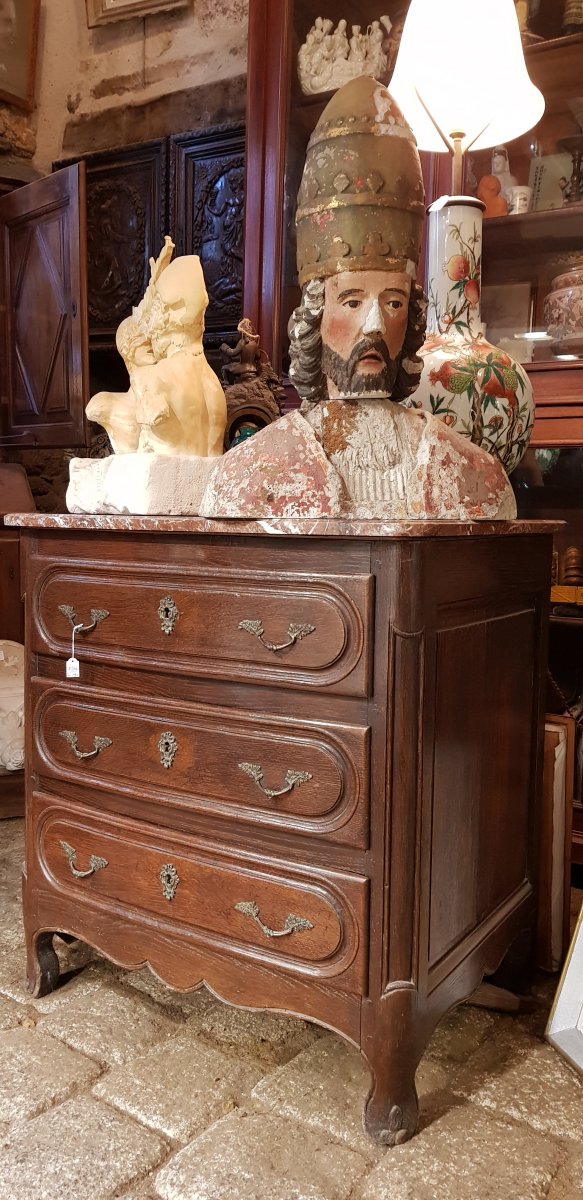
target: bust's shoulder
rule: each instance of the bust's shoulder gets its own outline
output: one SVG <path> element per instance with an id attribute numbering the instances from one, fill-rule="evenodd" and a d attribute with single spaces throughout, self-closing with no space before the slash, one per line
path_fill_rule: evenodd
<path id="1" fill-rule="evenodd" d="M 218 462 L 203 497 L 201 515 L 208 516 L 260 518 L 292 516 L 296 517 L 339 516 L 345 511 L 345 496 L 342 481 L 325 454 L 312 428 L 300 412 L 296 410 L 282 417 L 225 454 Z"/>

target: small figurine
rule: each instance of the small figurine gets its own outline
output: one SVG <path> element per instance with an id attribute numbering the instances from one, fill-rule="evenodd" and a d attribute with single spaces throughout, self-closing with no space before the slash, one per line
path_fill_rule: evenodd
<path id="1" fill-rule="evenodd" d="M 487 218 L 507 215 L 509 210 L 507 201 L 501 194 L 501 185 L 499 177 L 492 175 L 486 175 L 480 180 L 477 191 L 478 198 L 485 204 L 485 208 L 483 216 Z"/>
<path id="2" fill-rule="evenodd" d="M 131 315 L 122 322 L 117 332 L 116 343 L 128 370 L 131 388 L 125 393 L 100 392 L 91 399 L 86 409 L 88 418 L 103 425 L 109 436 L 115 453 L 157 453 L 168 455 L 215 457 L 222 454 L 226 419 L 225 394 L 203 351 L 204 315 L 209 301 L 198 256 L 182 256 L 171 262 L 174 245 L 167 236 L 164 248 L 156 261 L 150 259 L 151 279 L 143 299 Z"/>
<path id="3" fill-rule="evenodd" d="M 240 336 L 234 348 L 229 347 L 226 343 L 222 343 L 220 348 L 223 355 L 229 358 L 229 362 L 222 366 L 222 378 L 228 384 L 233 384 L 239 381 L 257 376 L 261 353 L 259 346 L 259 336 L 253 329 L 251 322 L 246 318 L 242 318 L 237 327 Z"/>
<path id="4" fill-rule="evenodd" d="M 512 197 L 511 188 L 517 185 L 517 181 L 510 171 L 508 151 L 505 146 L 498 146 L 493 149 L 492 156 L 492 173 L 498 180 L 500 184 L 500 193 L 510 209 Z"/>
<path id="5" fill-rule="evenodd" d="M 225 436 L 225 448 L 230 449 L 281 416 L 281 405 L 284 395 L 280 380 L 259 344 L 259 335 L 254 331 L 251 323 L 246 317 L 239 322 L 238 330 L 242 335 L 233 349 L 226 344 L 221 345 L 222 354 L 231 360 L 222 367 L 223 379 L 230 385 L 225 388 L 227 407 L 227 426 Z M 234 361 L 239 356 L 240 362 Z"/>

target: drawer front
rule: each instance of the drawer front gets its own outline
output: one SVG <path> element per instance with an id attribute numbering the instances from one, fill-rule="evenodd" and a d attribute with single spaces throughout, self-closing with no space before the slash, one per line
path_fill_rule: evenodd
<path id="1" fill-rule="evenodd" d="M 35 797 L 35 843 L 42 868 L 61 896 L 68 895 L 74 908 L 79 904 L 114 906 L 121 918 L 151 920 L 159 927 L 180 927 L 181 934 L 304 974 L 335 978 L 335 984 L 358 992 L 364 987 L 367 950 L 368 881 L 364 878 L 266 860 L 212 846 L 212 850 L 192 839 L 174 840 L 165 833 L 119 817 L 114 824 L 94 812 L 56 803 L 48 798 Z"/>
<path id="2" fill-rule="evenodd" d="M 368 776 L 369 740 L 367 728 L 329 725 L 325 727 L 218 708 L 181 705 L 178 716 L 159 716 L 159 706 L 127 696 L 111 699 L 102 692 L 58 687 L 44 688 L 34 686 L 35 769 L 40 773 L 121 792 L 149 792 L 154 800 L 163 793 L 200 810 L 306 833 L 324 835 L 334 841 L 363 848 L 368 846 L 369 814 Z"/>
<path id="3" fill-rule="evenodd" d="M 78 658 L 142 668 L 158 667 L 186 673 L 297 687 L 328 687 L 347 695 L 367 695 L 370 687 L 372 577 L 368 575 L 316 577 L 256 572 L 246 578 L 244 572 L 178 573 L 175 567 L 151 569 L 110 567 L 78 568 L 73 565 L 49 567 L 36 579 L 32 609 L 34 649 L 70 656 L 73 623 L 84 624 L 76 639 Z"/>

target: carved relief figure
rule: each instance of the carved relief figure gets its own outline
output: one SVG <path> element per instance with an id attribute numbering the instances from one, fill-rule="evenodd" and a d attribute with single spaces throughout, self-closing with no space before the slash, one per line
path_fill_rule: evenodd
<path id="1" fill-rule="evenodd" d="M 516 513 L 512 491 L 501 465 L 432 416 L 407 410 L 399 402 L 415 391 L 422 365 L 417 353 L 424 340 L 426 300 L 415 281 L 424 213 L 421 166 L 412 134 L 384 86 L 363 75 L 340 90 L 328 104 L 310 140 L 297 209 L 298 267 L 303 299 L 290 320 L 290 376 L 303 402 L 302 411 L 288 414 L 224 457 L 214 470 L 202 502 L 204 516 L 344 516 L 395 519 L 512 517 Z"/>
<path id="2" fill-rule="evenodd" d="M 203 354 L 204 315 L 208 301 L 199 257 L 185 256 L 170 262 L 174 247 L 169 237 L 157 261 L 151 260 L 151 280 L 142 302 L 119 327 L 116 340 L 130 377 L 130 390 L 123 394 L 103 392 L 91 398 L 86 415 L 104 426 L 116 453 L 137 451 L 176 455 L 217 456 L 221 454 L 226 420 L 226 404 L 223 389 Z"/>
<path id="3" fill-rule="evenodd" d="M 126 180 L 91 182 L 88 188 L 88 209 L 87 250 L 89 285 L 89 310 L 93 318 L 101 324 L 109 325 L 117 320 L 137 302 L 143 289 L 144 281 L 143 267 L 146 243 L 146 219 L 143 205 L 138 189 Z"/>
<path id="4" fill-rule="evenodd" d="M 383 77 L 387 69 L 388 61 L 386 46 L 392 27 L 390 18 L 384 15 L 369 25 L 366 33 L 361 33 L 361 25 L 352 25 L 350 39 L 347 32 L 347 19 L 341 19 L 335 30 L 332 21 L 318 17 L 309 32 L 298 54 L 298 73 L 302 90 L 305 95 L 338 88 L 364 72 L 378 79 Z"/>
<path id="5" fill-rule="evenodd" d="M 242 157 L 231 157 L 224 163 L 200 166 L 197 175 L 197 208 L 193 223 L 195 244 L 199 252 L 208 291 L 214 312 L 222 319 L 240 315 L 242 298 L 244 167 Z"/>

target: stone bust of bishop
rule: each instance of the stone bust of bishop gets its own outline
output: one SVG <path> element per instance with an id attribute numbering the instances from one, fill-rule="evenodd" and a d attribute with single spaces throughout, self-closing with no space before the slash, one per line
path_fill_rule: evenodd
<path id="1" fill-rule="evenodd" d="M 415 280 L 424 218 L 424 195 L 420 162 L 412 132 L 385 87 L 363 75 L 341 88 L 327 105 L 311 137 L 299 195 L 296 221 L 301 302 L 290 319 L 290 377 L 302 401 L 301 409 L 282 418 L 222 458 L 214 470 L 203 499 L 202 513 L 207 516 L 260 517 L 347 517 L 388 519 L 509 519 L 516 515 L 513 493 L 500 464 L 432 416 L 400 405 L 417 387 L 422 365 L 417 353 L 424 340 L 426 300 Z"/>

